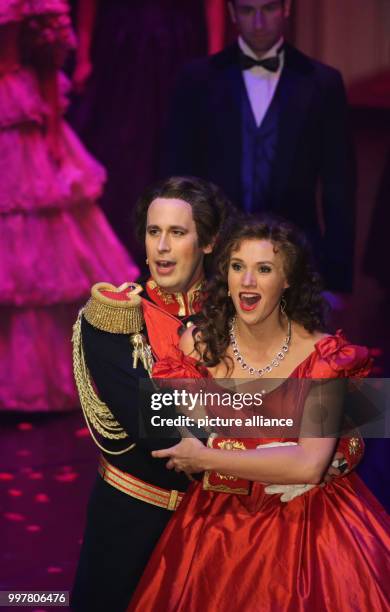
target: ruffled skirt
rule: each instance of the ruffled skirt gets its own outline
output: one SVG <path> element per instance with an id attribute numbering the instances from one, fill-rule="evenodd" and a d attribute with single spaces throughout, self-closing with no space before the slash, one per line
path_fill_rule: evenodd
<path id="1" fill-rule="evenodd" d="M 78 407 L 78 400 L 72 374 L 71 345 L 72 325 L 79 309 L 88 299 L 91 285 L 102 280 L 119 284 L 136 278 L 138 269 L 116 237 L 95 202 L 102 192 L 106 172 L 87 152 L 71 129 L 63 122 L 61 130 L 61 163 L 56 163 L 49 153 L 44 131 L 47 109 L 39 94 L 38 85 L 34 75 L 29 69 L 20 69 L 0 77 L 0 259 L 0 409 L 39 411 L 64 410 Z"/>

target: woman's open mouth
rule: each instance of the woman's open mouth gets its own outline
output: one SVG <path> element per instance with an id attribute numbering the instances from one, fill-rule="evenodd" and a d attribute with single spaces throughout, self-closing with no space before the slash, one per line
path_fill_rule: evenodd
<path id="1" fill-rule="evenodd" d="M 240 308 L 246 312 L 254 310 L 257 306 L 261 299 L 260 294 L 256 293 L 246 292 L 242 292 L 239 294 L 240 304 Z"/>

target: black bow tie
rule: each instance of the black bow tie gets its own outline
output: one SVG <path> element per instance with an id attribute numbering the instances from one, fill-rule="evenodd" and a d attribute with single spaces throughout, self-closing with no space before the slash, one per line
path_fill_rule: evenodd
<path id="1" fill-rule="evenodd" d="M 278 55 L 260 60 L 253 59 L 252 57 L 248 56 L 242 52 L 240 52 L 240 61 L 241 69 L 245 71 L 252 68 L 256 66 L 260 66 L 269 71 L 274 73 L 278 71 L 280 66 L 280 56 Z"/>

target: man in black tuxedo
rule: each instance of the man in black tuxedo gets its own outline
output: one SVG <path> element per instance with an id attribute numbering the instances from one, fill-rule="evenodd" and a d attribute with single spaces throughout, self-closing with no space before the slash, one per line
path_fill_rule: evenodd
<path id="1" fill-rule="evenodd" d="M 178 82 L 172 105 L 163 152 L 162 167 L 164 175 L 190 173 L 213 181 L 221 186 L 229 197 L 249 213 L 268 211 L 285 216 L 306 231 L 310 237 L 326 280 L 327 288 L 336 291 L 352 290 L 353 266 L 355 169 L 353 152 L 348 128 L 346 96 L 340 72 L 308 57 L 284 41 L 283 34 L 285 23 L 290 11 L 291 0 L 233 0 L 228 3 L 231 16 L 239 32 L 238 41 L 217 54 L 194 62 L 187 67 Z"/>

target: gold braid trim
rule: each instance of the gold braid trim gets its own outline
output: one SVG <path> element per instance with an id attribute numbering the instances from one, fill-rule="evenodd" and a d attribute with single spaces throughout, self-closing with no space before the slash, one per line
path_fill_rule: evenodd
<path id="1" fill-rule="evenodd" d="M 140 332 L 144 326 L 144 319 L 142 310 L 141 299 L 139 294 L 142 290 L 142 286 L 134 283 L 124 283 L 118 288 L 108 283 L 97 283 L 92 288 L 91 293 L 91 297 L 84 308 L 84 315 L 86 319 L 91 325 L 100 330 L 112 333 L 131 334 Z M 125 295 L 127 300 L 117 300 L 103 295 L 101 291 L 108 291 L 112 293 L 122 293 L 128 290 Z"/>
<path id="2" fill-rule="evenodd" d="M 94 441 L 99 448 L 106 453 L 112 455 L 121 455 L 131 450 L 136 446 L 135 443 L 119 451 L 112 451 L 105 448 L 100 444 L 93 432 L 92 427 L 104 438 L 112 440 L 121 440 L 127 438 L 128 435 L 114 417 L 106 404 L 101 401 L 94 389 L 91 379 L 90 373 L 86 365 L 82 343 L 81 330 L 81 320 L 84 310 L 80 310 L 77 320 L 73 327 L 73 363 L 74 375 L 85 420 L 91 435 Z"/>

